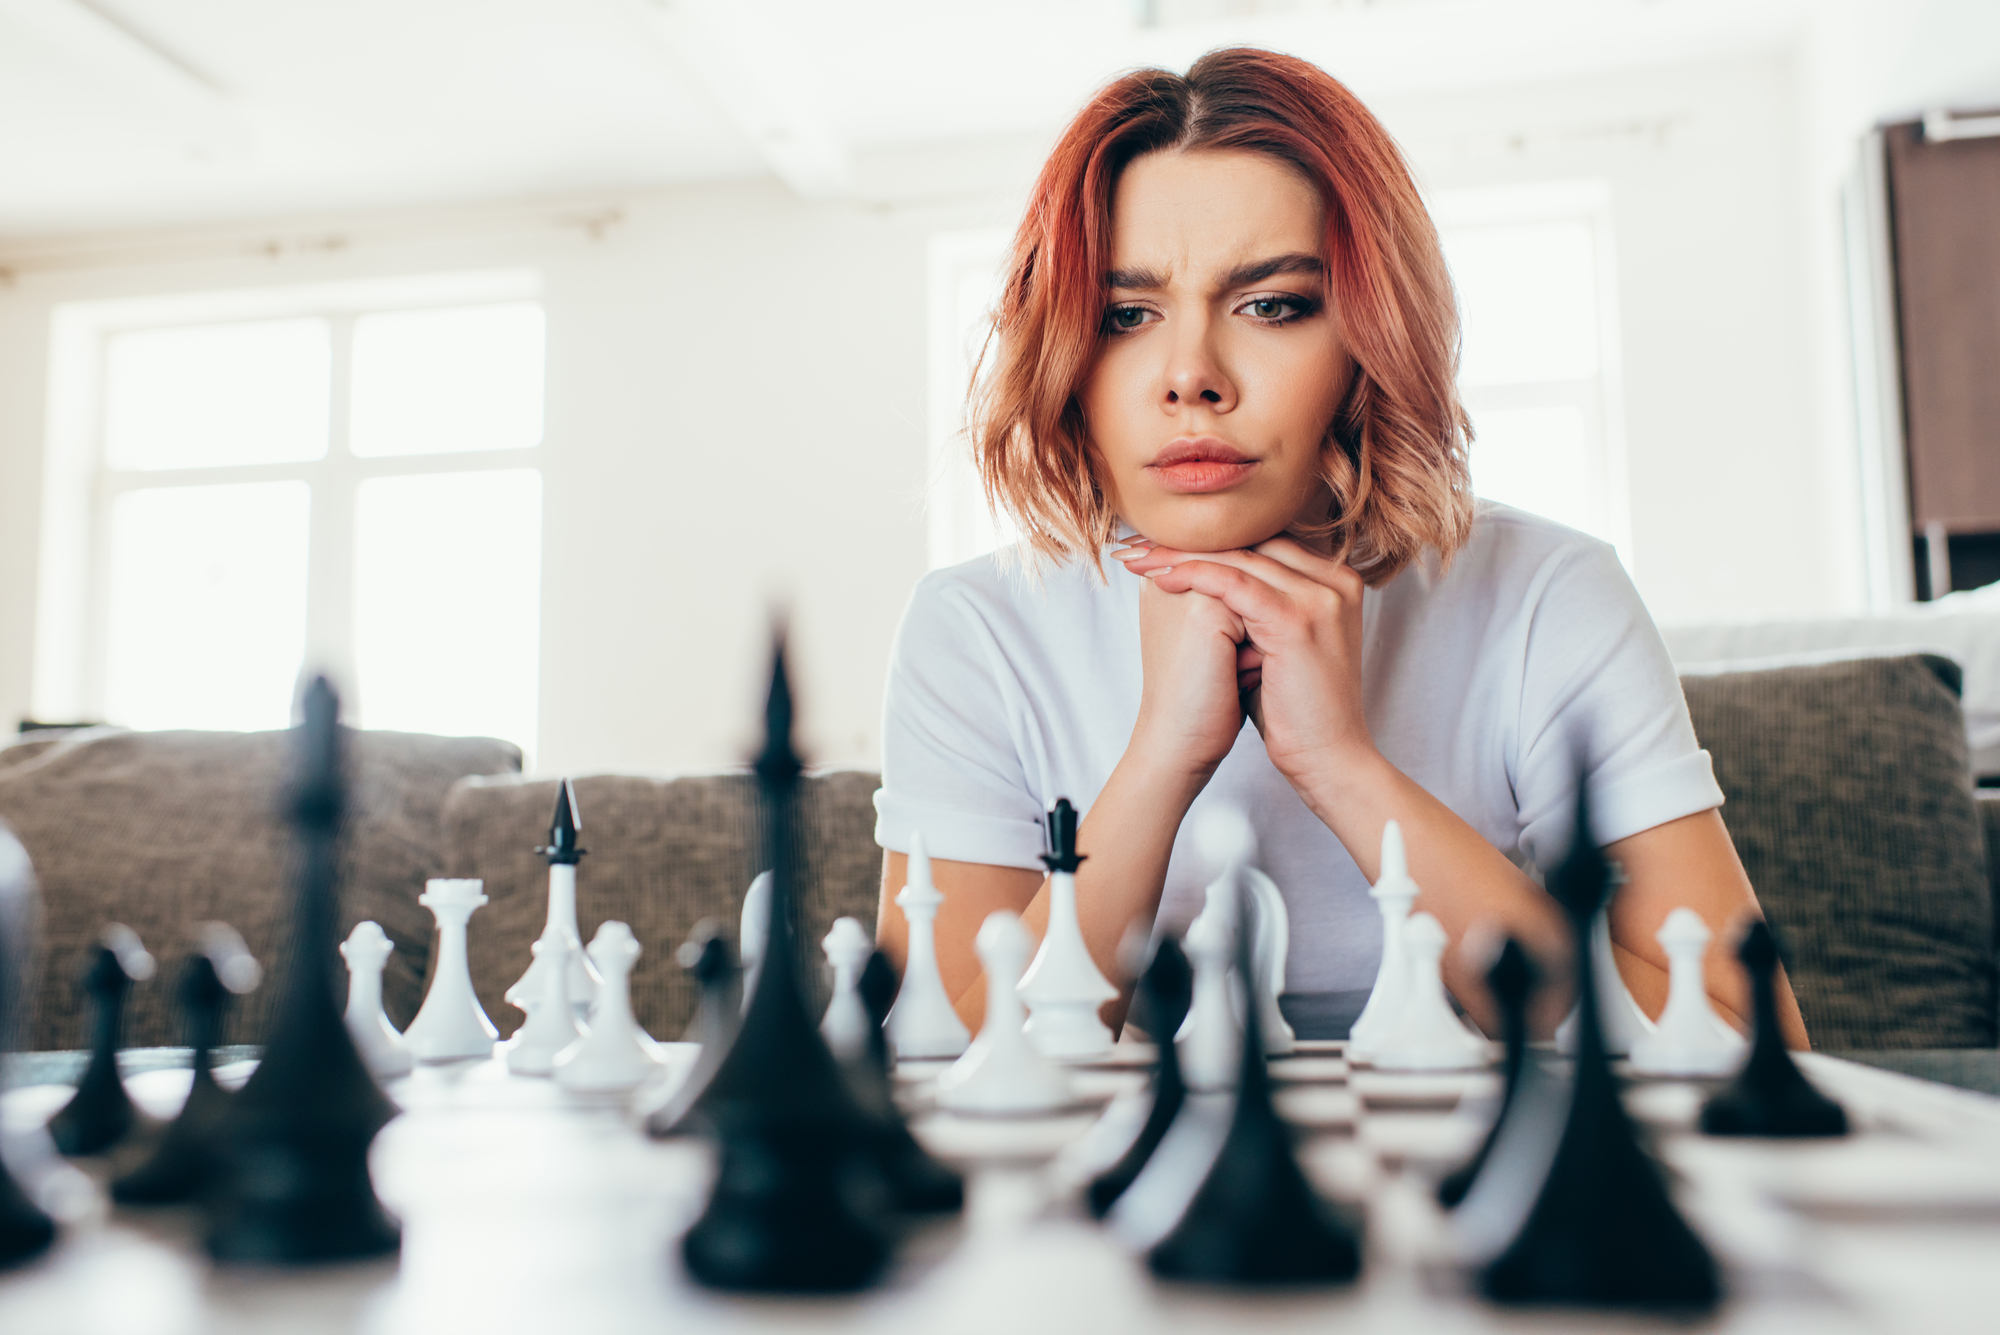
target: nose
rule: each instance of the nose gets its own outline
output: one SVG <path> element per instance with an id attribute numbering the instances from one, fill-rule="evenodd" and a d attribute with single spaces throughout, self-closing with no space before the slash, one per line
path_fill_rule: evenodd
<path id="1" fill-rule="evenodd" d="M 1170 415 L 1187 406 L 1202 404 L 1219 413 L 1232 410 L 1236 402 L 1236 391 L 1232 380 L 1218 359 L 1206 321 L 1186 321 L 1169 348 L 1167 364 L 1164 369 L 1161 404 Z"/>

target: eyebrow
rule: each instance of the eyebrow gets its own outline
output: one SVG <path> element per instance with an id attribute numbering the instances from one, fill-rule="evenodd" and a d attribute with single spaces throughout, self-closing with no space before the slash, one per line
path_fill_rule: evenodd
<path id="1" fill-rule="evenodd" d="M 1325 273 L 1325 265 L 1318 256 L 1303 252 L 1295 252 L 1240 264 L 1223 276 L 1217 290 L 1227 290 L 1256 284 L 1280 275 L 1303 274 L 1318 277 Z M 1168 285 L 1164 275 L 1152 268 L 1113 269 L 1107 275 L 1107 283 L 1114 288 L 1144 291 L 1161 289 Z"/>

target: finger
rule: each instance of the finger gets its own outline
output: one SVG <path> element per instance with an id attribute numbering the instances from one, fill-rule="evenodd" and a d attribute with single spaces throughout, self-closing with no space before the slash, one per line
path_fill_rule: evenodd
<path id="1" fill-rule="evenodd" d="M 1170 593 L 1194 591 L 1215 598 L 1247 623 L 1270 623 L 1283 615 L 1290 602 L 1285 594 L 1271 584 L 1232 563 L 1217 561 L 1204 556 L 1149 573 L 1156 586 Z M 1302 578 L 1286 572 L 1287 578 L 1296 580 Z"/>
<path id="2" fill-rule="evenodd" d="M 1348 563 L 1319 552 L 1292 538 L 1280 535 L 1256 546 L 1253 551 L 1319 583 L 1344 594 L 1357 595 L 1364 583 Z"/>
<path id="3" fill-rule="evenodd" d="M 1127 564 L 1127 568 L 1139 574 L 1149 574 L 1194 563 L 1212 563 L 1240 571 L 1296 599 L 1303 600 L 1333 585 L 1293 569 L 1270 556 L 1239 549 L 1207 553 L 1189 553 L 1155 546 L 1144 558 Z"/>
<path id="4" fill-rule="evenodd" d="M 1263 660 L 1263 653 L 1252 643 L 1246 642 L 1237 646 L 1236 665 L 1239 672 L 1249 671 L 1261 667 Z"/>

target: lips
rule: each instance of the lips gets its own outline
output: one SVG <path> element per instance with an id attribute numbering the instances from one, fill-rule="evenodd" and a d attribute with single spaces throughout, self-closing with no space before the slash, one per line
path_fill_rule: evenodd
<path id="1" fill-rule="evenodd" d="M 1176 440 L 1165 449 L 1146 467 L 1167 490 L 1179 494 L 1196 494 L 1224 490 L 1248 477 L 1258 462 L 1222 441 L 1206 438 Z"/>

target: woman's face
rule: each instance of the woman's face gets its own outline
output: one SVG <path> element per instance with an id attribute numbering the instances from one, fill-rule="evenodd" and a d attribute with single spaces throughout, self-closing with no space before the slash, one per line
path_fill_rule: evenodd
<path id="1" fill-rule="evenodd" d="M 1259 153 L 1233 152 L 1151 153 L 1130 163 L 1120 178 L 1113 201 L 1113 270 L 1100 350 L 1079 395 L 1103 481 L 1118 515 L 1141 534 L 1171 548 L 1214 551 L 1253 546 L 1299 523 L 1325 519 L 1329 500 L 1318 476 L 1322 444 L 1352 372 L 1328 303 L 1322 204 L 1314 188 L 1285 165 Z"/>

